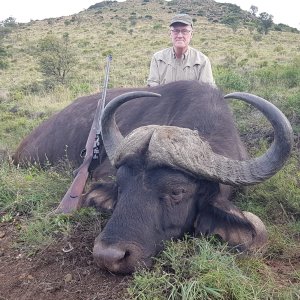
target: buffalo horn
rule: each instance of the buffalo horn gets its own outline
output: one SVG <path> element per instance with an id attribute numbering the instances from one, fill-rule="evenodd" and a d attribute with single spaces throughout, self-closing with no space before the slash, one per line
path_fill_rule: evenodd
<path id="1" fill-rule="evenodd" d="M 161 95 L 155 93 L 140 91 L 135 92 L 129 92 L 121 95 L 115 98 L 107 104 L 103 112 L 101 119 L 101 131 L 103 142 L 107 155 L 109 159 L 112 163 L 114 165 L 113 161 L 115 156 L 116 149 L 120 146 L 124 138 L 119 129 L 116 123 L 115 118 L 115 113 L 118 107 L 126 102 L 136 98 L 147 97 L 160 97 Z"/>
<path id="2" fill-rule="evenodd" d="M 281 169 L 289 157 L 290 155 L 293 143 L 293 132 L 290 123 L 283 113 L 273 104 L 262 98 L 248 93 L 237 92 L 226 95 L 225 99 L 233 98 L 241 100 L 250 104 L 257 108 L 269 120 L 273 127 L 274 131 L 274 140 L 271 146 L 264 154 L 259 157 L 245 161 L 237 162 L 235 167 L 236 175 L 232 176 L 228 173 L 228 177 L 233 184 L 255 184 L 264 181 L 272 176 Z M 225 165 L 230 164 L 230 162 L 226 160 Z"/>
<path id="3" fill-rule="evenodd" d="M 289 122 L 282 112 L 275 106 L 264 99 L 254 95 L 246 93 L 231 93 L 224 98 L 232 98 L 244 101 L 252 105 L 262 112 L 272 125 L 274 130 L 274 140 L 271 146 L 264 154 L 259 157 L 243 161 L 235 160 L 214 153 L 207 142 L 203 141 L 197 132 L 184 128 L 180 128 L 164 126 L 154 131 L 149 142 L 148 155 L 151 166 L 165 165 L 216 181 L 231 185 L 253 185 L 265 181 L 281 169 L 288 158 L 291 152 L 293 141 L 293 134 L 291 126 Z"/>

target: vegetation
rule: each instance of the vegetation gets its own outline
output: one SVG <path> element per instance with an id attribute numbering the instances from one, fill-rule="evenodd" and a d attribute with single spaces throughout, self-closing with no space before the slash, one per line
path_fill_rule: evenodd
<path id="1" fill-rule="evenodd" d="M 262 13 L 260 13 L 259 18 L 260 22 L 260 26 L 258 28 L 258 32 L 262 33 L 267 34 L 273 25 L 273 16 L 268 14 L 269 13 L 264 12 Z"/>
<path id="2" fill-rule="evenodd" d="M 0 47 L 0 69 L 6 69 L 8 66 L 7 58 L 8 54 L 6 50 L 1 46 Z"/>
<path id="3" fill-rule="evenodd" d="M 65 84 L 72 69 L 76 64 L 77 61 L 75 55 L 75 51 L 72 50 L 70 45 L 69 34 L 65 33 L 61 39 L 58 38 L 53 35 L 50 35 L 42 39 L 38 42 L 38 46 L 36 51 L 36 55 L 38 58 L 38 62 L 41 72 L 47 80 L 52 79 L 53 83 L 58 83 Z"/>
<path id="4" fill-rule="evenodd" d="M 273 299 L 277 299 L 283 297 L 282 299 L 292 299 L 298 295 L 296 290 L 287 291 L 283 289 L 279 291 L 272 276 L 272 272 L 263 262 L 261 258 L 257 257 L 248 259 L 238 254 L 229 253 L 225 245 L 221 245 L 218 241 L 189 238 L 188 237 L 182 241 L 172 242 L 167 243 L 167 249 L 155 260 L 157 261 L 153 270 L 149 271 L 142 270 L 134 274 L 134 281 L 129 291 L 133 299 L 186 299 L 190 300 L 205 299 Z M 259 274 L 256 269 L 260 270 Z"/>
<path id="5" fill-rule="evenodd" d="M 190 13 L 195 21 L 193 46 L 210 57 L 217 85 L 226 93 L 234 91 L 246 91 L 261 96 L 277 105 L 288 117 L 294 130 L 295 143 L 292 157 L 282 171 L 265 183 L 250 188 L 246 194 L 238 194 L 235 201 L 239 207 L 257 214 L 266 223 L 270 238 L 268 250 L 262 257 L 245 257 L 229 252 L 226 246 L 216 242 L 187 237 L 181 241 L 169 242 L 166 249 L 157 259 L 153 270 L 141 271 L 135 274 L 129 290 L 131 298 L 139 299 L 298 299 L 300 287 L 299 267 L 300 197 L 299 144 L 300 122 L 300 49 L 295 40 L 299 39 L 299 33 L 282 24 L 267 26 L 267 34 L 258 33 L 259 18 L 255 16 L 257 10 L 252 6 L 252 13 L 241 11 L 238 7 L 209 1 L 194 1 L 128 0 L 124 2 L 105 1 L 73 16 L 36 21 L 25 24 L 4 23 L 0 27 L 0 164 L 0 224 L 10 224 L 17 232 L 17 246 L 32 255 L 44 249 L 51 243 L 72 234 L 75 224 L 86 221 L 91 228 L 104 217 L 91 210 L 83 210 L 75 217 L 50 216 L 49 212 L 57 205 L 70 183 L 73 171 L 67 162 L 42 169 L 36 164 L 24 170 L 11 164 L 10 157 L 20 140 L 45 119 L 66 106 L 79 96 L 97 92 L 102 84 L 104 76 L 105 58 L 109 52 L 113 57 L 111 68 L 110 87 L 128 87 L 145 86 L 150 59 L 154 52 L 168 45 L 168 21 L 174 13 L 183 11 L 191 7 Z M 231 106 L 243 139 L 252 155 L 259 155 L 272 140 L 272 129 L 255 109 L 237 101 L 232 101 Z M 273 261 L 290 267 L 285 277 L 272 265 Z M 266 21 L 272 16 L 265 15 Z"/>

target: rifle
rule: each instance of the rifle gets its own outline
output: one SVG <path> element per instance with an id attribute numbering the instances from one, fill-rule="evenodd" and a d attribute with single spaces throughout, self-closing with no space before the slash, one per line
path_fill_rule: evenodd
<path id="1" fill-rule="evenodd" d="M 110 63 L 112 59 L 111 54 L 107 58 L 106 71 L 102 95 L 98 102 L 91 129 L 89 133 L 84 152 L 84 159 L 82 163 L 78 169 L 74 173 L 76 174 L 74 180 L 61 201 L 58 207 L 56 208 L 55 213 L 70 213 L 80 208 L 80 196 L 82 195 L 89 173 L 89 168 L 92 161 L 99 158 L 100 149 L 101 123 L 101 118 L 102 114 L 105 104 L 106 93 L 108 84 Z"/>

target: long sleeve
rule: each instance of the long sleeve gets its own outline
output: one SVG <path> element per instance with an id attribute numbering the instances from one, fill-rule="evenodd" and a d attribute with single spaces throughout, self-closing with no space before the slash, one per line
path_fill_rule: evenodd
<path id="1" fill-rule="evenodd" d="M 199 82 L 203 82 L 215 85 L 214 79 L 213 77 L 211 64 L 208 58 L 206 56 L 205 59 L 202 65 L 201 64 L 201 69 L 199 73 Z"/>
<path id="2" fill-rule="evenodd" d="M 155 86 L 160 85 L 160 80 L 158 64 L 156 59 L 155 56 L 153 56 L 150 65 L 150 69 L 148 78 L 147 83 L 148 86 Z"/>

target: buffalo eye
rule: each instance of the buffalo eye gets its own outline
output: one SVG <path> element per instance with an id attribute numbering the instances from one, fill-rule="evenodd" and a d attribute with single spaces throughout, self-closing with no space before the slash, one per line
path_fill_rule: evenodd
<path id="1" fill-rule="evenodd" d="M 162 194 L 159 198 L 161 200 L 173 205 L 176 204 L 180 203 L 184 198 L 186 193 L 186 190 L 182 188 L 175 188 L 167 192 Z"/>
<path id="2" fill-rule="evenodd" d="M 186 192 L 186 190 L 182 188 L 177 188 L 172 190 L 170 195 L 172 199 L 175 203 L 178 203 L 183 200 L 184 195 Z"/>

